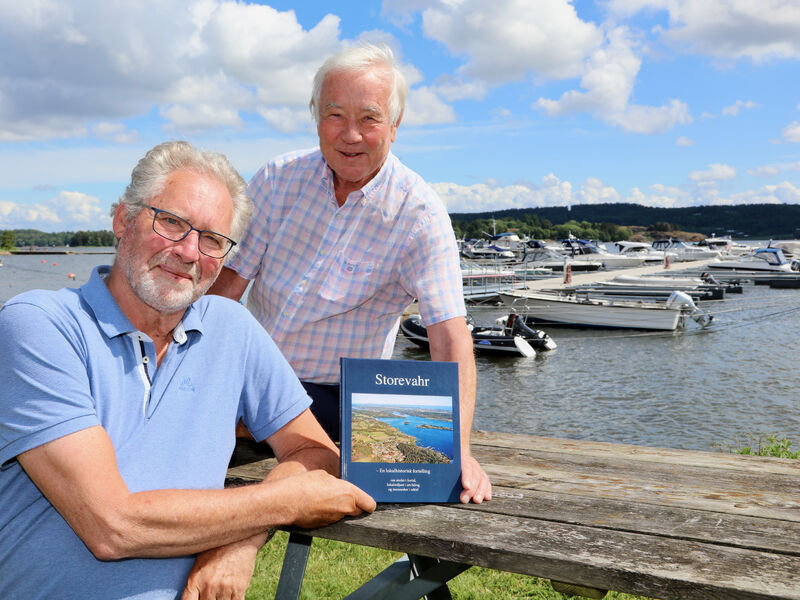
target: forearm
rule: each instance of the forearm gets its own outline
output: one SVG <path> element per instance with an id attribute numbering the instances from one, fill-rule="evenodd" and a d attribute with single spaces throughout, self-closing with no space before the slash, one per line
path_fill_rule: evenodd
<path id="1" fill-rule="evenodd" d="M 115 559 L 134 556 L 143 557 L 158 557 L 186 555 L 249 538 L 258 534 L 266 535 L 268 529 L 294 522 L 303 507 L 298 501 L 296 490 L 284 479 L 261 484 L 222 490 L 159 490 L 130 494 L 121 501 L 103 527 L 94 530 L 95 539 L 88 543 L 99 558 Z"/>
<path id="2" fill-rule="evenodd" d="M 458 327 L 454 327 L 446 322 L 429 327 L 430 350 L 432 360 L 458 362 L 459 380 L 460 427 L 462 451 L 469 452 L 471 432 L 475 408 L 476 394 L 476 369 L 472 344 L 472 338 L 462 319 Z"/>

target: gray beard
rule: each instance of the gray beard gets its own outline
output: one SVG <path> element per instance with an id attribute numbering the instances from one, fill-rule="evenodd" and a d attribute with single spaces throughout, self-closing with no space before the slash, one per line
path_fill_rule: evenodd
<path id="1" fill-rule="evenodd" d="M 181 282 L 172 283 L 158 280 L 155 272 L 151 267 L 168 262 L 167 255 L 158 255 L 151 260 L 151 264 L 137 262 L 124 241 L 120 241 L 116 260 L 123 271 L 133 292 L 143 303 L 157 311 L 167 314 L 172 314 L 184 310 L 202 296 L 213 283 L 213 279 L 202 286 L 187 280 L 185 284 Z"/>

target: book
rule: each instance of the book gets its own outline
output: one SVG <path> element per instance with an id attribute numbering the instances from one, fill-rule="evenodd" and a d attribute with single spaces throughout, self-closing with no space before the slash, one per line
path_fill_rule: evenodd
<path id="1" fill-rule="evenodd" d="M 341 476 L 366 491 L 378 502 L 458 502 L 461 486 L 460 428 L 458 384 L 458 363 L 452 362 L 341 358 Z"/>

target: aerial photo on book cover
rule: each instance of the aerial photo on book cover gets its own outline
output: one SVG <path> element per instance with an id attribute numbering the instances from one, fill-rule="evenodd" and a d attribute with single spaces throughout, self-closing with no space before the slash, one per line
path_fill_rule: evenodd
<path id="1" fill-rule="evenodd" d="M 461 489 L 460 479 L 461 475 L 457 363 L 427 361 L 357 359 L 343 358 L 341 362 L 341 464 L 342 477 L 367 491 L 377 502 L 457 502 Z"/>

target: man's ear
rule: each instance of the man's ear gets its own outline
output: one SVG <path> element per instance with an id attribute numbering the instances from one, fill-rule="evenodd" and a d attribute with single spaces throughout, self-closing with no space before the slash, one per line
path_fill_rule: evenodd
<path id="1" fill-rule="evenodd" d="M 129 224 L 127 220 L 127 207 L 121 201 L 116 208 L 112 222 L 112 228 L 115 236 L 118 240 L 123 237 Z"/>

